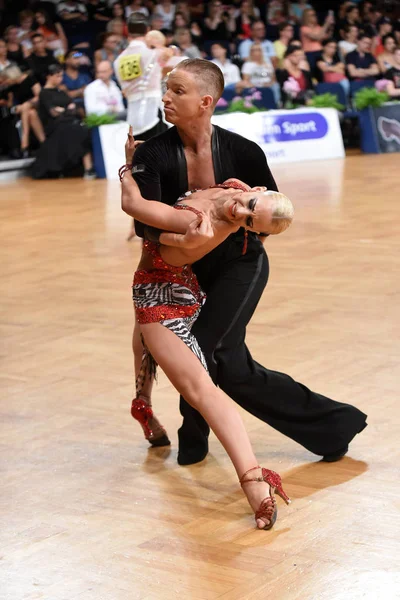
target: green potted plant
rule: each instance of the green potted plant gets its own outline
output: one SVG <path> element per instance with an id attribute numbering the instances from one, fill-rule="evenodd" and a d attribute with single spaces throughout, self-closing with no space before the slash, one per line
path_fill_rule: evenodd
<path id="1" fill-rule="evenodd" d="M 336 95 L 331 93 L 324 93 L 326 94 L 315 95 L 310 101 L 308 105 L 317 108 L 334 108 L 339 111 L 343 111 L 345 107 L 340 103 L 339 103 Z"/>

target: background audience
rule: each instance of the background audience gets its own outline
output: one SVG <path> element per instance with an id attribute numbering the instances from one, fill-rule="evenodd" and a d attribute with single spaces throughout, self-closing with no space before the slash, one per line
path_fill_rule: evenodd
<path id="1" fill-rule="evenodd" d="M 154 34 L 147 47 L 153 51 L 165 45 L 171 47 L 170 56 L 160 70 L 162 76 L 185 57 L 210 59 L 221 68 L 225 79 L 225 88 L 240 93 L 250 86 L 260 90 L 271 89 L 278 107 L 290 101 L 306 103 L 319 83 L 341 85 L 350 104 L 350 81 L 357 81 L 359 85 L 373 85 L 376 80 L 385 80 L 382 84 L 392 98 L 399 98 L 400 3 L 375 0 L 332 2 L 273 0 L 211 0 L 204 2 L 193 0 L 174 1 L 170 0 L 56 0 L 48 1 L 18 0 L 14 7 L 10 0 L 3 0 L 0 23 L 0 125 L 4 128 L 0 140 L 1 149 L 14 156 L 19 153 L 25 156 L 31 151 L 43 154 L 42 146 L 48 144 L 49 126 L 59 137 L 62 121 L 78 123 L 85 115 L 85 105 L 98 114 L 124 114 L 128 102 L 115 82 L 109 78 L 110 67 L 133 39 L 128 33 L 127 18 L 138 13 L 160 37 L 157 43 Z M 63 119 L 59 121 L 52 108 L 48 110 L 47 98 L 62 98 Z M 146 73 L 132 76 L 128 86 L 136 90 L 135 77 L 143 76 L 146 82 Z"/>

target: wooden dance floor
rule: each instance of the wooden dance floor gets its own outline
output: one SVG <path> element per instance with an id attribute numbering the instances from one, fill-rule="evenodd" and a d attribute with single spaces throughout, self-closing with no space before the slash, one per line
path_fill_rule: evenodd
<path id="1" fill-rule="evenodd" d="M 344 160 L 284 165 L 272 169 L 281 188 L 295 202 L 296 218 L 291 230 L 266 242 L 272 268 L 269 283 L 248 330 L 248 342 L 253 355 L 266 366 L 286 373 L 325 395 L 355 404 L 368 415 L 369 427 L 353 441 L 348 456 L 338 463 L 328 464 L 248 414 L 243 414 L 261 464 L 280 472 L 293 504 L 287 507 L 278 499 L 279 518 L 272 532 L 256 531 L 252 515 L 229 461 L 215 437 L 211 436 L 209 456 L 202 464 L 184 468 L 177 466 L 177 429 L 180 424 L 177 395 L 161 373 L 154 398 L 155 407 L 172 440 L 171 449 L 149 449 L 138 424 L 131 419 L 129 409 L 134 387 L 130 340 L 133 319 L 130 292 L 131 277 L 141 249 L 139 241 L 125 242 L 131 221 L 120 210 L 118 182 L 69 180 L 34 182 L 28 179 L 0 183 L 1 245 L 1 448 L 2 454 L 0 556 L 0 599 L 7 600 L 355 600 L 400 598 L 399 343 L 399 219 L 400 159 L 396 156 L 351 156 Z"/>

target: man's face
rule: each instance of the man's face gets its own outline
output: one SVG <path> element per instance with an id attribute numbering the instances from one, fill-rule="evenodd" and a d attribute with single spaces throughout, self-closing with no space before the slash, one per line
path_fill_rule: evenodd
<path id="1" fill-rule="evenodd" d="M 163 24 L 164 22 L 162 18 L 158 17 L 153 17 L 153 18 L 151 21 L 151 25 L 152 29 L 156 30 L 160 30 L 163 28 Z"/>
<path id="2" fill-rule="evenodd" d="M 96 71 L 96 77 L 107 84 L 110 80 L 113 72 L 111 67 L 112 66 L 107 63 L 100 63 L 97 68 Z"/>
<path id="3" fill-rule="evenodd" d="M 360 39 L 358 43 L 358 48 L 359 52 L 365 53 L 369 53 L 371 49 L 372 42 L 370 38 L 363 37 L 365 38 Z"/>
<path id="4" fill-rule="evenodd" d="M 43 37 L 36 37 L 32 39 L 33 48 L 34 52 L 38 52 L 43 53 L 44 50 L 45 52 L 45 41 Z"/>
<path id="5" fill-rule="evenodd" d="M 73 54 L 72 54 L 66 59 L 65 63 L 67 67 L 76 70 L 78 70 L 80 65 L 79 62 L 79 58 L 77 55 Z"/>
<path id="6" fill-rule="evenodd" d="M 219 44 L 213 44 L 212 49 L 211 47 L 211 52 L 214 59 L 220 60 L 225 58 L 227 53 L 227 50 Z"/>
<path id="7" fill-rule="evenodd" d="M 358 32 L 358 27 L 352 26 L 352 28 L 351 26 L 347 35 L 347 39 L 350 40 L 357 40 Z"/>
<path id="8" fill-rule="evenodd" d="M 252 28 L 253 39 L 256 39 L 261 40 L 265 38 L 265 28 L 264 24 L 260 23 L 255 23 Z"/>
<path id="9" fill-rule="evenodd" d="M 197 118 L 204 112 L 203 105 L 203 98 L 196 82 L 195 76 L 191 73 L 182 69 L 176 68 L 170 74 L 167 81 L 167 89 L 163 97 L 166 121 L 178 125 Z"/>

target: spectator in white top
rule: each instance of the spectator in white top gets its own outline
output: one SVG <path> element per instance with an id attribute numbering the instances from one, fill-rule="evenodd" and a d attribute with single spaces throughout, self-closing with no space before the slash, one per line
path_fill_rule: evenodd
<path id="1" fill-rule="evenodd" d="M 107 114 L 114 115 L 122 119 L 127 115 L 124 107 L 122 94 L 116 83 L 112 80 L 113 72 L 112 66 L 110 62 L 105 60 L 100 62 L 97 66 L 96 71 L 96 80 L 87 85 L 84 91 L 84 104 L 86 113 L 89 114 L 103 115 Z"/>
<path id="2" fill-rule="evenodd" d="M 17 37 L 18 42 L 20 43 L 24 51 L 24 55 L 27 56 L 32 50 L 32 46 L 31 37 L 33 33 L 33 29 L 34 15 L 31 10 L 24 10 L 19 13 L 19 17 L 20 27 L 18 30 Z"/>
<path id="3" fill-rule="evenodd" d="M 133 13 L 128 20 L 129 45 L 114 62 L 114 70 L 119 83 L 128 102 L 128 123 L 133 127 L 133 136 L 140 136 L 139 140 L 145 140 L 166 129 L 161 120 L 160 106 L 161 102 L 161 67 L 166 63 L 172 52 L 167 49 L 150 49 L 144 40 L 149 28 L 146 21 L 141 14 Z"/>
<path id="4" fill-rule="evenodd" d="M 251 48 L 249 60 L 244 63 L 242 69 L 242 75 L 247 87 L 254 87 L 261 88 L 268 87 L 272 89 L 277 106 L 279 106 L 281 98 L 280 87 L 276 80 L 275 71 L 271 61 L 269 58 L 265 58 L 263 51 L 262 45 L 258 43 L 254 43 Z"/>
<path id="5" fill-rule="evenodd" d="M 169 0 L 161 0 L 161 2 L 155 6 L 153 13 L 154 16 L 162 17 L 163 21 L 162 29 L 171 29 L 175 14 L 176 6 Z"/>
<path id="6" fill-rule="evenodd" d="M 60 18 L 65 21 L 84 22 L 88 20 L 87 10 L 85 5 L 74 0 L 66 0 L 59 3 L 57 7 L 57 12 Z"/>
<path id="7" fill-rule="evenodd" d="M 277 61 L 274 46 L 272 42 L 266 39 L 266 30 L 263 21 L 259 20 L 254 22 L 251 27 L 252 39 L 247 39 L 241 42 L 238 49 L 239 54 L 242 59 L 245 60 L 249 58 L 251 46 L 255 43 L 259 43 L 261 45 L 265 59 L 271 61 L 274 68 L 277 68 Z"/>
<path id="8" fill-rule="evenodd" d="M 357 42 L 359 33 L 359 29 L 357 25 L 346 25 L 344 29 L 345 33 L 345 39 L 339 41 L 338 45 L 339 53 L 341 60 L 344 61 L 345 55 L 357 49 Z"/>
<path id="9" fill-rule="evenodd" d="M 125 9 L 125 17 L 128 19 L 131 14 L 134 13 L 139 13 L 143 14 L 144 17 L 148 18 L 149 16 L 149 12 L 147 8 L 142 4 L 144 4 L 143 0 L 131 0 L 127 5 Z"/>
<path id="10" fill-rule="evenodd" d="M 217 42 L 211 46 L 212 62 L 218 66 L 221 70 L 224 76 L 225 87 L 237 84 L 241 79 L 239 68 L 230 61 L 227 57 L 227 49 L 222 45 Z"/>

